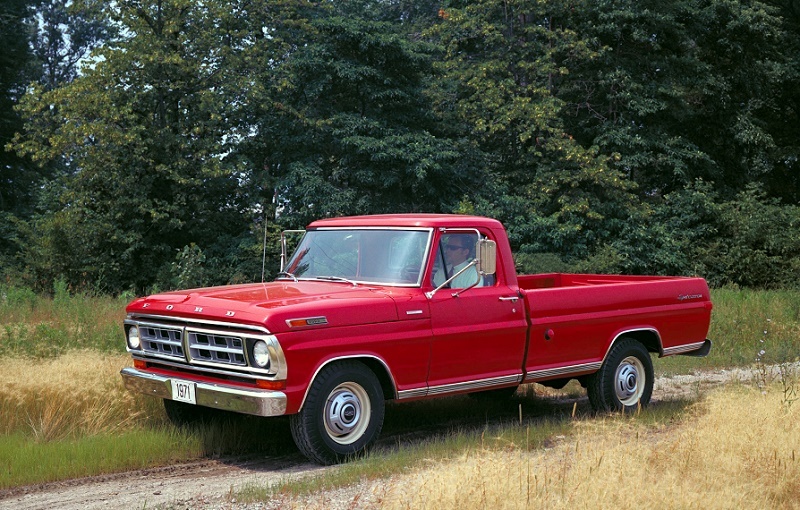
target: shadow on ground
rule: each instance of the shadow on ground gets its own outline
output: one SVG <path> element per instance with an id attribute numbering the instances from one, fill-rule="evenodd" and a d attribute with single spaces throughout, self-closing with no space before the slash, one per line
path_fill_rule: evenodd
<path id="1" fill-rule="evenodd" d="M 594 415 L 585 393 L 573 392 L 543 396 L 523 387 L 512 396 L 503 398 L 476 398 L 469 394 L 403 403 L 387 402 L 384 426 L 376 446 L 379 451 L 388 451 L 401 447 L 413 447 L 457 433 L 478 434 L 485 430 L 503 426 L 520 424 L 531 427 L 575 418 L 586 418 Z M 297 450 L 291 436 L 288 417 L 263 418 L 232 414 L 196 430 L 206 446 L 208 456 L 246 469 L 268 470 L 292 467 L 309 463 Z M 647 412 L 653 416 L 678 414 L 690 404 L 689 400 L 653 402 Z"/>

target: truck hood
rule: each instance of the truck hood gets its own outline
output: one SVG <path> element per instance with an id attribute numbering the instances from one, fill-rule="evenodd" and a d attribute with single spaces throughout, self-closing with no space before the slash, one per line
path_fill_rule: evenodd
<path id="1" fill-rule="evenodd" d="M 394 300 L 381 289 L 362 285 L 355 287 L 345 282 L 334 283 L 315 281 L 285 282 L 274 282 L 195 289 L 157 294 L 134 300 L 125 310 L 130 314 L 144 314 L 162 316 L 173 316 L 200 320 L 264 326 L 272 333 L 311 327 L 339 327 L 399 320 Z M 301 322 L 306 319 L 313 319 L 307 326 Z"/>

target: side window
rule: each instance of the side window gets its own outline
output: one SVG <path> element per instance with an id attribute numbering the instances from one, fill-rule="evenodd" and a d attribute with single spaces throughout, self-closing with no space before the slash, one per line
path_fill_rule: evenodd
<path id="1" fill-rule="evenodd" d="M 453 233 L 442 236 L 435 252 L 432 279 L 431 285 L 437 287 L 447 280 L 456 275 L 448 286 L 455 289 L 471 287 L 477 281 L 476 286 L 484 286 L 485 282 L 474 266 L 464 269 L 475 259 L 475 248 L 477 241 L 477 234 L 471 233 Z"/>

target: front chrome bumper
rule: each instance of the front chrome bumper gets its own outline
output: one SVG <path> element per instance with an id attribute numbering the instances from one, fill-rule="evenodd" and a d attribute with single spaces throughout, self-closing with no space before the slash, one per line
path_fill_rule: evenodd
<path id="1" fill-rule="evenodd" d="M 193 380 L 189 377 L 180 377 L 181 380 L 195 383 L 197 405 L 241 413 L 262 416 L 277 416 L 285 414 L 287 401 L 286 394 L 280 391 L 242 388 L 236 386 L 211 383 Z M 172 378 L 142 371 L 131 367 L 122 369 L 121 373 L 126 389 L 166 399 L 173 399 L 172 390 Z"/>

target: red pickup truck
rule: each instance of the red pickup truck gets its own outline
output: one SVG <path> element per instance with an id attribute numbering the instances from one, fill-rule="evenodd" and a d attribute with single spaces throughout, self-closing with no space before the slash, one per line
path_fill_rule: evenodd
<path id="1" fill-rule="evenodd" d="M 505 230 L 499 221 L 481 217 L 456 215 L 402 214 L 325 219 L 311 223 L 290 258 L 284 240 L 281 272 L 274 282 L 169 292 L 137 299 L 128 305 L 124 329 L 134 366 L 120 372 L 127 388 L 162 398 L 169 417 L 178 424 L 201 417 L 213 408 L 262 416 L 290 415 L 290 427 L 297 446 L 311 460 L 325 464 L 338 462 L 369 448 L 381 431 L 386 400 L 402 401 L 481 391 L 511 395 L 518 385 L 533 382 L 558 387 L 575 378 L 586 387 L 591 405 L 598 410 L 630 410 L 649 403 L 654 380 L 651 354 L 705 356 L 712 346 L 707 337 L 712 307 L 707 284 L 702 278 L 573 274 L 517 275 Z"/>

